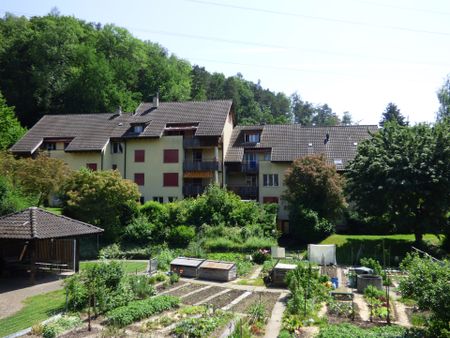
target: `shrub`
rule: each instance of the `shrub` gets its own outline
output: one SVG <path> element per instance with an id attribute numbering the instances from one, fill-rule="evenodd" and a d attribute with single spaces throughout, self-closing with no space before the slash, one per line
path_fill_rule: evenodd
<path id="1" fill-rule="evenodd" d="M 306 239 L 310 242 L 316 242 L 321 240 L 325 238 L 334 232 L 334 225 L 324 218 L 319 217 L 318 213 L 310 209 L 306 209 L 301 205 L 294 205 L 290 207 L 290 223 L 295 224 L 292 230 L 295 237 L 299 239 L 304 241 Z"/>
<path id="2" fill-rule="evenodd" d="M 167 248 L 163 248 L 156 257 L 158 261 L 158 269 L 162 270 L 163 271 L 168 271 L 170 268 L 170 263 L 177 255 L 175 251 Z"/>
<path id="3" fill-rule="evenodd" d="M 170 283 L 173 284 L 174 284 L 178 282 L 180 278 L 178 274 L 176 273 L 172 273 L 170 276 Z"/>
<path id="4" fill-rule="evenodd" d="M 79 310 L 84 309 L 88 302 L 88 291 L 84 283 L 81 278 L 80 274 L 76 274 L 66 279 L 65 278 L 64 283 L 68 298 L 68 309 L 73 310 Z"/>
<path id="5" fill-rule="evenodd" d="M 187 247 L 190 242 L 192 241 L 195 236 L 195 229 L 192 227 L 182 225 L 174 228 L 170 231 L 169 236 L 169 242 L 172 246 L 177 247 Z"/>
<path id="6" fill-rule="evenodd" d="M 378 260 L 377 260 L 373 258 L 361 258 L 360 260 L 360 264 L 373 270 L 375 275 L 381 275 L 382 273 L 382 267 Z"/>
<path id="7" fill-rule="evenodd" d="M 43 338 L 53 338 L 57 336 L 65 331 L 69 330 L 81 325 L 82 323 L 81 319 L 76 316 L 62 316 L 62 317 L 53 322 L 47 324 L 43 326 L 42 333 Z"/>
<path id="8" fill-rule="evenodd" d="M 131 221 L 132 222 L 125 227 L 124 233 L 122 238 L 127 241 L 134 243 L 143 244 L 147 244 L 151 241 L 153 232 L 155 227 L 155 225 L 149 222 L 147 216 L 141 215 Z"/>
<path id="9" fill-rule="evenodd" d="M 131 290 L 134 296 L 134 298 L 141 299 L 147 298 L 156 294 L 156 292 L 153 286 L 152 285 L 150 278 L 144 275 L 131 275 L 127 277 L 128 282 L 131 288 Z"/>
<path id="10" fill-rule="evenodd" d="M 110 311 L 106 314 L 109 323 L 118 327 L 124 327 L 131 324 L 136 321 L 146 318 L 178 306 L 180 302 L 179 298 L 176 297 L 163 295 L 164 296 L 158 296 L 148 299 L 130 302 L 128 305 L 117 308 Z"/>
<path id="11" fill-rule="evenodd" d="M 261 249 L 252 254 L 252 258 L 253 262 L 257 264 L 262 264 L 266 261 L 270 259 L 271 257 L 268 250 Z"/>
<path id="12" fill-rule="evenodd" d="M 382 290 L 377 289 L 375 286 L 371 285 L 368 285 L 364 291 L 364 295 L 366 298 L 370 298 L 379 299 L 385 296 L 385 292 Z"/>
<path id="13" fill-rule="evenodd" d="M 99 253 L 99 259 L 121 259 L 123 258 L 123 254 L 119 245 L 119 244 L 114 243 L 101 249 Z"/>
<path id="14" fill-rule="evenodd" d="M 229 312 L 224 312 L 219 310 L 215 312 L 211 315 L 206 315 L 199 318 L 190 318 L 183 320 L 180 324 L 176 326 L 173 332 L 177 337 L 184 337 L 197 338 L 206 337 L 212 332 L 219 327 L 227 323 L 231 319 L 233 315 Z"/>

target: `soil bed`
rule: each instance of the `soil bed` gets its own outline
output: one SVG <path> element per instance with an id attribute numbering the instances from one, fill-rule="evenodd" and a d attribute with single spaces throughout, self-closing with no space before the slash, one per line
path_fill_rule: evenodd
<path id="1" fill-rule="evenodd" d="M 156 288 L 157 293 L 159 293 L 167 291 L 180 286 L 183 285 L 187 284 L 187 282 L 181 281 L 180 281 L 176 283 L 171 285 L 164 286 L 164 284 L 160 285 L 157 287 Z"/>
<path id="2" fill-rule="evenodd" d="M 267 316 L 270 316 L 274 305 L 277 301 L 281 293 L 267 292 L 253 292 L 252 294 L 245 298 L 240 302 L 232 307 L 230 310 L 234 312 L 241 313 L 247 313 L 248 309 L 254 304 L 256 304 L 261 300 L 265 307 Z"/>
<path id="3" fill-rule="evenodd" d="M 198 290 L 204 287 L 205 287 L 205 285 L 195 284 L 188 284 L 179 289 L 172 291 L 171 291 L 166 294 L 178 297 L 180 297 L 191 292 Z"/>
<path id="4" fill-rule="evenodd" d="M 183 298 L 182 301 L 183 304 L 192 305 L 197 303 L 221 291 L 225 290 L 225 289 L 221 287 L 214 286 L 212 287 L 207 289 L 196 293 L 187 297 Z"/>
<path id="5" fill-rule="evenodd" d="M 231 290 L 231 291 L 217 297 L 215 297 L 205 304 L 209 304 L 215 308 L 219 308 L 219 309 L 227 305 L 233 301 L 235 299 L 244 293 L 245 293 L 245 291 L 237 290 Z"/>

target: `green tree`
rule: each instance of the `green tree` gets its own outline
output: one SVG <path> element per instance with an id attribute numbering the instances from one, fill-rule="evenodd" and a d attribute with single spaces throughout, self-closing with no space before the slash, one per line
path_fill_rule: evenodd
<path id="1" fill-rule="evenodd" d="M 418 305 L 421 310 L 429 310 L 432 312 L 431 321 L 427 323 L 430 336 L 435 337 L 448 337 L 450 333 L 450 261 L 445 261 L 441 262 L 435 261 L 430 258 L 421 258 L 416 254 L 408 254 L 401 264 L 401 268 L 407 273 L 405 278 L 400 281 L 399 289 L 403 297 L 415 299 Z"/>
<path id="2" fill-rule="evenodd" d="M 394 121 L 400 125 L 401 126 L 405 126 L 409 124 L 405 121 L 404 117 L 401 113 L 399 108 L 393 103 L 389 103 L 382 114 L 382 118 L 379 123 L 379 124 L 382 128 L 386 122 L 390 121 Z"/>
<path id="3" fill-rule="evenodd" d="M 420 124 L 410 127 L 403 127 L 394 122 L 385 124 L 384 128 L 358 146 L 358 152 L 355 158 L 348 167 L 347 178 L 347 189 L 349 200 L 353 202 L 357 211 L 363 216 L 372 218 L 381 223 L 390 224 L 394 230 L 410 232 L 414 233 L 417 242 L 421 242 L 423 234 L 428 231 L 439 233 L 448 233 L 449 224 L 448 215 L 450 208 L 450 124 L 445 122 L 434 125 Z"/>
<path id="4" fill-rule="evenodd" d="M 122 178 L 117 171 L 93 171 L 83 168 L 78 171 L 73 173 L 63 188 L 65 195 L 63 207 L 64 214 L 69 216 L 98 226 L 104 228 L 106 240 L 115 240 L 120 236 L 124 229 L 125 225 L 129 223 L 135 214 L 137 209 L 137 201 L 140 195 L 137 185 L 130 181 Z"/>
<path id="5" fill-rule="evenodd" d="M 291 107 L 294 118 L 296 123 L 300 124 L 305 126 L 312 125 L 312 120 L 315 113 L 315 109 L 312 103 L 302 101 L 301 97 L 297 93 L 291 94 Z"/>
<path id="6" fill-rule="evenodd" d="M 336 113 L 332 111 L 331 107 L 330 107 L 326 104 L 324 104 L 320 106 L 320 105 L 315 108 L 315 114 L 312 119 L 312 123 L 317 126 L 335 126 L 340 124 L 340 120 Z"/>
<path id="7" fill-rule="evenodd" d="M 20 124 L 15 115 L 14 111 L 14 107 L 9 107 L 6 103 L 6 101 L 0 91 L 0 150 L 6 150 L 21 138 L 25 134 L 26 130 Z"/>
<path id="8" fill-rule="evenodd" d="M 343 193 L 343 179 L 336 171 L 335 165 L 328 164 L 324 154 L 306 156 L 295 161 L 285 175 L 285 184 L 287 188 L 283 198 L 289 203 L 290 218 L 290 222 L 293 226 L 295 233 L 304 240 L 310 240 L 310 238 L 303 238 L 306 236 L 313 237 L 320 234 L 323 230 L 330 231 L 330 223 L 334 222 L 341 216 L 346 205 Z"/>
<path id="9" fill-rule="evenodd" d="M 342 125 L 350 125 L 354 124 L 352 116 L 350 112 L 346 111 L 343 113 L 342 122 L 341 120 Z"/>
<path id="10" fill-rule="evenodd" d="M 0 176 L 0 216 L 22 210 L 35 205 L 36 199 L 30 196 L 27 196 L 19 187 L 14 187 L 8 178 Z"/>
<path id="11" fill-rule="evenodd" d="M 440 105 L 437 115 L 437 120 L 443 120 L 447 118 L 450 118 L 450 76 L 447 76 L 447 78 L 444 83 L 442 87 L 439 90 L 437 94 Z"/>

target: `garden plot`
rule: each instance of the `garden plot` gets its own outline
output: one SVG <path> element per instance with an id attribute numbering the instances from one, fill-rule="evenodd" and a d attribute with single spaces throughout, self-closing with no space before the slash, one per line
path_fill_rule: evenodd
<path id="1" fill-rule="evenodd" d="M 231 308 L 230 310 L 237 313 L 247 313 L 247 312 L 251 306 L 260 302 L 265 306 L 266 313 L 269 317 L 275 304 L 280 296 L 280 293 L 276 292 L 253 292 L 252 294 L 242 300 Z"/>
<path id="2" fill-rule="evenodd" d="M 196 304 L 200 302 L 225 290 L 227 289 L 221 287 L 215 286 L 213 286 L 182 298 L 182 300 L 181 300 L 183 304 L 192 305 Z"/>
<path id="3" fill-rule="evenodd" d="M 219 309 L 222 308 L 230 303 L 238 297 L 245 293 L 245 291 L 239 290 L 231 289 L 231 291 L 213 298 L 207 302 L 205 303 Z"/>
<path id="4" fill-rule="evenodd" d="M 196 284 L 186 283 L 180 288 L 175 288 L 171 291 L 165 292 L 165 294 L 172 295 L 172 296 L 181 297 L 190 293 L 201 289 L 205 287 L 205 285 L 200 284 Z"/>
<path id="5" fill-rule="evenodd" d="M 173 284 L 169 284 L 165 283 L 158 285 L 156 288 L 157 293 L 167 293 L 171 291 L 169 290 L 177 289 L 181 286 L 188 284 L 188 283 L 183 281 L 179 281 L 179 282 Z"/>

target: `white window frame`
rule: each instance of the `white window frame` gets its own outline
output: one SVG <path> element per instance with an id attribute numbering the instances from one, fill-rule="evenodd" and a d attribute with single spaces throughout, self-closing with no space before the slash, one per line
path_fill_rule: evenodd
<path id="1" fill-rule="evenodd" d="M 123 147 L 121 142 L 112 142 L 111 149 L 111 153 L 115 154 L 119 154 L 123 153 Z"/>
<path id="2" fill-rule="evenodd" d="M 260 133 L 245 133 L 244 135 L 244 139 L 245 143 L 259 143 L 260 141 Z"/>
<path id="3" fill-rule="evenodd" d="M 279 185 L 279 179 L 278 174 L 263 174 L 263 186 L 266 187 L 278 187 Z"/>

